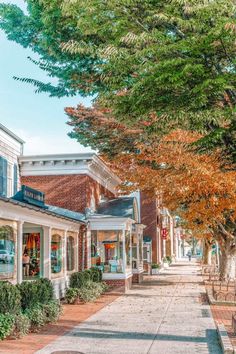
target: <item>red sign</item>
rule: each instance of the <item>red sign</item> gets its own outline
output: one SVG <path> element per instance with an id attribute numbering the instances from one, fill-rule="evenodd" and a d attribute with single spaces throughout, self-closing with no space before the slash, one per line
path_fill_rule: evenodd
<path id="1" fill-rule="evenodd" d="M 167 228 L 163 228 L 161 233 L 162 237 L 162 239 L 166 240 L 168 235 Z"/>

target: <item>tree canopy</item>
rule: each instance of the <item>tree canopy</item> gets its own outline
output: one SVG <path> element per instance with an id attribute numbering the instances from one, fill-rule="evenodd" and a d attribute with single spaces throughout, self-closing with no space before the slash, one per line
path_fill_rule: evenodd
<path id="1" fill-rule="evenodd" d="M 111 110 L 111 115 L 120 122 L 124 122 L 130 127 L 139 122 L 148 122 L 148 134 L 160 135 L 177 128 L 192 129 L 207 133 L 211 136 L 202 141 L 203 149 L 208 149 L 213 146 L 223 144 L 232 155 L 235 148 L 235 105 L 236 101 L 235 84 L 235 34 L 236 30 L 235 3 L 231 0 L 194 0 L 184 1 L 178 0 L 164 1 L 142 0 L 33 0 L 27 0 L 29 14 L 25 14 L 14 5 L 0 5 L 0 25 L 5 31 L 10 39 L 33 49 L 40 57 L 36 63 L 50 75 L 59 79 L 58 86 L 27 80 L 36 85 L 39 91 L 48 91 L 52 95 L 68 95 L 72 94 L 93 95 L 100 107 Z"/>

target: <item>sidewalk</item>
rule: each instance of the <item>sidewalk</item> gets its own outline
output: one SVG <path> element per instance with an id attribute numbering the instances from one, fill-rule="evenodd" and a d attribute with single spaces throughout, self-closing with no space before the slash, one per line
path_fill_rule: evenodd
<path id="1" fill-rule="evenodd" d="M 37 352 L 39 354 L 51 354 L 57 351 L 65 354 L 71 351 L 86 354 L 168 354 L 221 354 L 214 322 L 211 313 L 209 305 L 202 302 L 205 291 L 201 277 L 197 272 L 200 268 L 194 263 L 183 262 L 175 264 L 158 276 L 147 277 L 142 285 L 137 285 L 125 295 L 120 297 L 111 303 L 66 334 L 62 336 Z"/>

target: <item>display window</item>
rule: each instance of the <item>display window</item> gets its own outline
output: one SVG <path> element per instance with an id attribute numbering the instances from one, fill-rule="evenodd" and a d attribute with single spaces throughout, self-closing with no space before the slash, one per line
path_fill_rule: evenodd
<path id="1" fill-rule="evenodd" d="M 23 279 L 25 280 L 33 278 L 37 278 L 40 277 L 41 259 L 41 240 L 40 233 L 24 233 L 23 236 L 23 254 L 22 258 L 23 274 Z"/>
<path id="2" fill-rule="evenodd" d="M 67 239 L 67 255 L 66 259 L 67 263 L 67 271 L 73 271 L 75 268 L 75 238 L 72 236 L 68 236 Z"/>
<path id="3" fill-rule="evenodd" d="M 8 279 L 13 278 L 14 274 L 15 254 L 15 250 L 14 233 L 13 228 L 9 226 L 1 226 L 0 229 L 0 279 Z"/>
<path id="4" fill-rule="evenodd" d="M 91 238 L 91 261 L 92 265 L 100 268 L 103 272 L 108 273 L 121 273 L 124 271 L 123 266 L 123 252 L 122 231 L 115 231 L 111 230 L 111 231 L 106 230 L 104 231 L 92 231 Z"/>
<path id="5" fill-rule="evenodd" d="M 53 274 L 57 274 L 57 275 L 62 272 L 62 268 L 63 264 L 62 259 L 62 238 L 60 235 L 54 234 L 51 239 L 51 273 Z"/>

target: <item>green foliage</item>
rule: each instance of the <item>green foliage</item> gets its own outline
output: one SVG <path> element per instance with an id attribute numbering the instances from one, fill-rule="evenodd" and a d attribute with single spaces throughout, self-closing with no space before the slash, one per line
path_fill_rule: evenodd
<path id="1" fill-rule="evenodd" d="M 38 303 L 38 304 L 49 303 L 47 302 L 53 299 L 53 287 L 51 281 L 47 279 L 39 279 L 31 282 L 25 281 L 20 284 L 16 285 L 19 290 L 21 295 L 21 305 L 23 310 L 33 307 L 34 305 Z"/>
<path id="2" fill-rule="evenodd" d="M 15 339 L 20 338 L 28 334 L 30 330 L 31 323 L 29 318 L 24 314 L 20 313 L 14 317 L 14 323 L 10 336 L 11 337 Z"/>
<path id="3" fill-rule="evenodd" d="M 42 305 L 38 304 L 36 304 L 36 305 L 32 307 L 27 309 L 25 312 L 26 315 L 29 319 L 31 324 L 31 330 L 34 332 L 36 332 L 48 322 L 47 317 L 45 311 L 43 311 Z"/>
<path id="4" fill-rule="evenodd" d="M 90 270 L 86 270 L 81 272 L 76 272 L 71 275 L 70 280 L 70 287 L 73 288 L 80 288 L 87 285 L 86 284 L 91 280 L 91 275 Z"/>
<path id="5" fill-rule="evenodd" d="M 16 286 L 11 284 L 11 283 L 3 281 L 1 281 L 0 284 L 0 313 L 3 314 L 8 314 L 6 313 L 12 314 L 16 314 L 20 313 L 21 307 L 21 296 L 20 292 Z"/>
<path id="6" fill-rule="evenodd" d="M 151 268 L 154 269 L 160 269 L 161 267 L 162 266 L 158 263 L 159 264 L 155 263 L 152 263 Z"/>
<path id="7" fill-rule="evenodd" d="M 65 299 L 68 304 L 72 304 L 75 303 L 75 302 L 79 296 L 79 288 L 68 288 L 66 291 L 65 295 Z"/>
<path id="8" fill-rule="evenodd" d="M 151 137 L 157 138 L 173 129 L 180 128 L 200 131 L 210 135 L 215 129 L 224 129 L 224 138 L 217 139 L 216 146 L 223 142 L 226 146 L 226 151 L 235 158 L 235 123 L 235 107 L 236 101 L 235 34 L 236 22 L 234 1 L 230 0 L 192 0 L 188 2 L 177 0 L 166 1 L 120 0 L 101 1 L 93 0 L 80 1 L 52 0 L 27 0 L 28 10 L 26 15 L 15 5 L 0 4 L 0 28 L 4 30 L 9 39 L 31 49 L 40 56 L 38 60 L 29 59 L 47 73 L 49 77 L 59 80 L 56 85 L 26 78 L 21 79 L 37 87 L 37 92 L 49 92 L 51 96 L 74 95 L 78 93 L 82 95 L 93 95 L 102 108 L 109 109 L 118 122 L 125 122 L 131 128 L 136 122 L 143 127 L 145 134 L 136 137 L 136 141 L 129 136 L 120 144 L 135 146 L 135 142 L 145 139 L 149 144 Z M 115 142 L 119 145 L 119 137 L 115 128 L 111 140 L 97 127 L 98 135 L 92 129 L 89 135 L 89 124 L 83 119 L 75 124 L 72 136 L 85 145 L 90 145 L 102 152 L 112 150 Z M 214 139 L 209 135 L 209 146 L 214 147 Z M 73 117 L 69 115 L 72 125 L 74 125 Z"/>
<path id="9" fill-rule="evenodd" d="M 52 300 L 42 305 L 42 310 L 45 314 L 46 318 L 46 322 L 51 323 L 49 322 L 54 322 L 58 321 L 59 317 L 62 312 L 62 308 L 60 302 L 61 301 L 56 300 Z"/>
<path id="10" fill-rule="evenodd" d="M 90 270 L 90 276 L 92 281 L 95 282 L 101 282 L 102 280 L 102 271 L 100 269 L 93 267 Z"/>
<path id="11" fill-rule="evenodd" d="M 104 285 L 103 287 L 102 283 L 97 283 L 89 281 L 89 282 L 86 283 L 86 286 L 81 287 L 79 290 L 79 297 L 82 301 L 87 302 L 92 302 L 96 300 L 104 291 Z"/>
<path id="12" fill-rule="evenodd" d="M 172 257 L 170 256 L 166 256 L 166 259 L 169 265 L 172 263 Z"/>
<path id="13" fill-rule="evenodd" d="M 7 314 L 0 314 L 0 340 L 2 340 L 9 336 L 11 333 L 13 329 L 14 325 L 14 316 L 13 314 L 9 314 L 5 313 Z"/>

